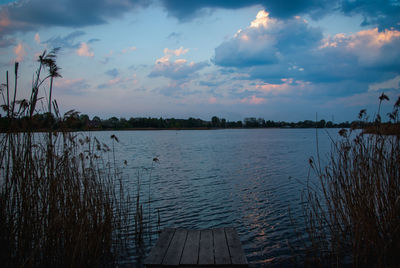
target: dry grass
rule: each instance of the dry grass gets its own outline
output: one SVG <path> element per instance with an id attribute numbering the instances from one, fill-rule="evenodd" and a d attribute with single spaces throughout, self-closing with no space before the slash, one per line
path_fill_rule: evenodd
<path id="1" fill-rule="evenodd" d="M 397 267 L 400 263 L 400 145 L 399 136 L 391 136 L 378 134 L 372 135 L 357 133 L 348 133 L 344 129 L 340 132 L 342 139 L 334 143 L 328 166 L 322 169 L 311 158 L 310 163 L 320 182 L 314 187 L 309 186 L 304 195 L 304 214 L 306 221 L 306 229 L 309 241 L 306 246 L 306 264 L 314 266 L 331 266 L 338 267 L 349 265 L 356 267 Z M 399 101 L 396 102 L 393 113 L 395 119 L 397 120 Z M 376 124 L 380 125 L 380 117 L 377 117 Z M 364 111 L 360 114 L 360 118 L 364 116 Z"/>

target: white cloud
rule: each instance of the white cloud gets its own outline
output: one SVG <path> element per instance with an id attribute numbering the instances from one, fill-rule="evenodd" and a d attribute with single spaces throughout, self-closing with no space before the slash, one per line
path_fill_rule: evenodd
<path id="1" fill-rule="evenodd" d="M 400 75 L 398 75 L 392 79 L 387 80 L 379 83 L 374 83 L 369 85 L 368 90 L 369 91 L 376 91 L 386 89 L 400 89 Z"/>
<path id="2" fill-rule="evenodd" d="M 80 46 L 76 51 L 77 55 L 87 57 L 93 57 L 94 55 L 94 53 L 88 45 L 84 42 L 82 42 Z"/>
<path id="3" fill-rule="evenodd" d="M 16 47 L 14 48 L 14 52 L 16 56 L 15 61 L 20 62 L 22 62 L 26 54 L 26 52 L 22 43 L 18 43 Z"/>
<path id="4" fill-rule="evenodd" d="M 260 10 L 256 16 L 256 19 L 251 22 L 250 28 L 256 28 L 263 27 L 265 28 L 269 26 L 269 24 L 277 23 L 276 22 L 276 20 L 274 19 L 269 18 L 269 13 L 263 10 Z"/>
<path id="5" fill-rule="evenodd" d="M 38 44 L 42 43 L 41 42 L 39 33 L 36 33 L 34 37 L 35 42 Z"/>
<path id="6" fill-rule="evenodd" d="M 138 49 L 134 46 L 132 46 L 121 50 L 121 53 L 124 54 L 128 53 L 129 52 L 137 50 Z"/>
<path id="7" fill-rule="evenodd" d="M 166 48 L 164 50 L 164 54 L 167 55 L 171 55 L 180 56 L 185 54 L 190 50 L 187 48 L 185 49 L 182 47 L 179 48 L 175 50 L 173 50 Z"/>
<path id="8" fill-rule="evenodd" d="M 164 54 L 164 56 L 156 60 L 156 64 L 159 63 L 164 63 L 168 62 L 171 58 L 172 57 L 174 56 L 177 57 L 185 54 L 190 51 L 189 50 L 188 48 L 185 49 L 182 47 L 179 48 L 175 50 L 173 50 L 168 48 L 164 48 L 163 52 Z"/>

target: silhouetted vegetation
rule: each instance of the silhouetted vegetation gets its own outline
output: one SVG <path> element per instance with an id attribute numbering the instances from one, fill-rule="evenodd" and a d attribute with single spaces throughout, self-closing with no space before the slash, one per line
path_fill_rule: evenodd
<path id="1" fill-rule="evenodd" d="M 94 116 L 91 121 L 87 114 L 81 114 L 77 111 L 71 110 L 66 113 L 62 118 L 55 118 L 52 114 L 46 113 L 23 117 L 14 119 L 13 128 L 16 131 L 23 131 L 28 127 L 36 131 L 58 130 L 69 131 L 104 130 L 150 129 L 193 129 L 238 128 L 332 128 L 348 128 L 352 126 L 359 126 L 361 129 L 364 125 L 357 121 L 340 123 L 337 124 L 330 121 L 321 120 L 317 122 L 310 120 L 300 121 L 296 123 L 290 122 L 266 120 L 259 118 L 245 118 L 244 121 L 227 121 L 226 119 L 213 116 L 210 122 L 197 118 L 180 119 L 170 118 L 166 119 L 160 118 L 131 117 L 130 119 L 113 117 L 102 120 L 98 116 Z M 0 119 L 0 132 L 6 132 L 10 127 L 10 121 L 6 116 Z"/>
<path id="2" fill-rule="evenodd" d="M 331 266 L 338 267 L 349 265 L 356 267 L 398 267 L 400 261 L 400 137 L 396 135 L 385 135 L 380 131 L 390 124 L 381 125 L 380 108 L 382 102 L 390 99 L 383 93 L 380 97 L 378 113 L 373 123 L 367 123 L 366 110 L 360 111 L 359 120 L 369 126 L 374 134 L 367 134 L 360 131 L 347 130 L 343 129 L 339 132 L 341 139 L 333 144 L 333 150 L 330 156 L 328 165 L 321 169 L 319 159 L 310 159 L 310 165 L 315 172 L 319 180 L 317 184 L 309 183 L 304 196 L 304 213 L 308 238 L 305 245 L 306 253 L 306 264 L 313 266 Z M 400 96 L 393 108 L 393 112 L 389 114 L 391 125 L 399 125 Z"/>
<path id="3" fill-rule="evenodd" d="M 32 86 L 30 100 L 18 100 L 17 94 L 18 70 L 19 63 L 15 63 L 15 88 L 11 91 L 7 71 L 6 82 L 1 89 L 3 103 L 1 106 L 6 115 L 1 120 L 3 132 L 0 136 L 0 261 L 2 267 L 115 267 L 126 255 L 128 240 L 135 241 L 138 250 L 144 244 L 145 234 L 151 231 L 150 219 L 151 215 L 144 216 L 138 181 L 135 207 L 131 205 L 131 199 L 122 181 L 119 165 L 114 156 L 114 143 L 119 141 L 115 135 L 111 136 L 112 148 L 94 138 L 63 131 L 68 126 L 74 129 L 80 129 L 83 123 L 89 121 L 87 117 L 81 116 L 76 112 L 70 111 L 61 118 L 56 100 L 52 100 L 51 95 L 53 79 L 60 76 L 56 61 L 56 50 L 49 53 L 45 52 L 39 56 L 39 65 Z M 36 106 L 41 97 L 44 83 L 49 79 L 48 110 L 44 113 L 37 110 Z M 47 132 L 34 133 L 38 130 L 47 130 Z"/>

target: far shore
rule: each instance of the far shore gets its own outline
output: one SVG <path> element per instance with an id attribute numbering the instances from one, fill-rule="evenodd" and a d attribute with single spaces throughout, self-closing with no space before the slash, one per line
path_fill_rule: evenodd
<path id="1" fill-rule="evenodd" d="M 101 129 L 97 128 L 89 129 L 57 129 L 53 130 L 47 129 L 34 129 L 30 132 L 44 133 L 49 132 L 93 132 L 114 131 L 175 131 L 198 130 L 233 130 L 256 129 L 316 129 L 309 127 L 269 127 L 259 128 L 255 127 L 251 128 L 252 127 L 243 128 L 237 127 L 239 128 L 225 128 L 205 127 L 195 127 L 191 128 L 131 128 L 111 129 L 113 128 L 107 129 Z M 11 131 L 14 133 L 18 133 L 27 132 L 24 130 L 20 130 L 16 131 Z M 0 129 L 0 133 L 6 133 L 8 132 Z M 338 129 L 340 128 L 335 128 Z"/>

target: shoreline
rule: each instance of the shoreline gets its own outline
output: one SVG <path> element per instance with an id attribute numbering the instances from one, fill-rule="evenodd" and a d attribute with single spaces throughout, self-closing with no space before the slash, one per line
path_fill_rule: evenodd
<path id="1" fill-rule="evenodd" d="M 258 127 L 252 128 L 223 128 L 201 127 L 197 127 L 199 128 L 193 127 L 195 128 L 133 128 L 111 129 L 63 129 L 53 130 L 43 129 L 31 130 L 31 132 L 36 133 L 60 132 L 91 132 L 114 131 L 166 131 L 171 130 L 175 131 L 196 130 L 234 130 L 257 129 L 316 129 L 309 127 L 272 127 L 256 128 Z M 23 133 L 28 131 L 21 130 L 19 131 L 0 131 L 0 133 Z M 334 128 L 317 128 L 320 129 L 340 129 L 340 127 L 336 127 Z"/>

